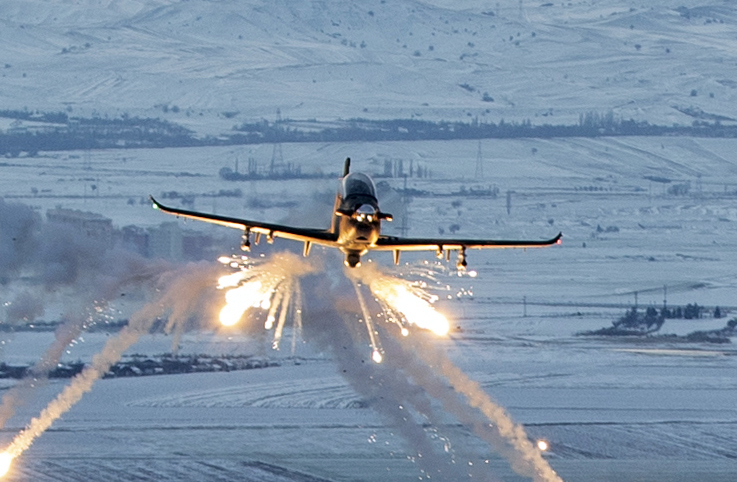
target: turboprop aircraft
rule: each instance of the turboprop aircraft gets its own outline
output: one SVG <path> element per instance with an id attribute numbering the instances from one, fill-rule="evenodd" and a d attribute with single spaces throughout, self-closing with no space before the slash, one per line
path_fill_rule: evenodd
<path id="1" fill-rule="evenodd" d="M 255 232 L 255 244 L 264 234 L 270 244 L 277 237 L 304 242 L 303 255 L 307 257 L 313 244 L 337 248 L 345 254 L 345 265 L 351 268 L 360 266 L 361 257 L 370 251 L 392 251 L 395 265 L 399 263 L 401 251 L 435 251 L 439 259 L 445 254 L 447 260 L 450 256 L 450 251 L 458 251 L 457 268 L 461 270 L 467 267 L 466 249 L 513 248 L 544 247 L 561 243 L 562 233 L 551 239 L 542 241 L 514 240 L 445 239 L 437 238 L 409 238 L 381 235 L 381 220 L 391 221 L 393 216 L 380 210 L 374 183 L 368 175 L 358 172 L 350 173 L 350 157 L 345 162 L 343 175 L 336 197 L 333 217 L 330 229 L 314 229 L 259 222 L 245 219 L 203 213 L 164 206 L 151 197 L 153 207 L 173 215 L 222 225 L 243 230 L 241 248 L 247 252 L 251 246 L 251 234 Z"/>

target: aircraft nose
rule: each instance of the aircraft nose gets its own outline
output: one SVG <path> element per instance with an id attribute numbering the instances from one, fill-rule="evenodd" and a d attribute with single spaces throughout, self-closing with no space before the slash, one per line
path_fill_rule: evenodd
<path id="1" fill-rule="evenodd" d="M 372 222 L 376 218 L 377 212 L 376 208 L 369 204 L 363 204 L 357 208 L 355 212 L 355 217 L 358 222 Z"/>
<path id="2" fill-rule="evenodd" d="M 369 204 L 361 204 L 356 211 L 357 214 L 370 215 L 375 215 L 376 213 L 376 208 L 373 206 Z"/>

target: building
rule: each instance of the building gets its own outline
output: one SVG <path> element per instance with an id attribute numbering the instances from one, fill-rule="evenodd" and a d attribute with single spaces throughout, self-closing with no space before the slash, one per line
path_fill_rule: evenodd
<path id="1" fill-rule="evenodd" d="M 111 247 L 113 243 L 113 229 L 112 220 L 96 213 L 61 208 L 58 207 L 54 209 L 48 210 L 46 214 L 48 222 L 65 225 L 86 236 L 100 241 L 106 246 Z"/>
<path id="2" fill-rule="evenodd" d="M 172 260 L 181 260 L 183 255 L 183 249 L 182 232 L 177 222 L 161 223 L 158 227 L 148 228 L 148 256 L 152 258 L 160 258 Z"/>

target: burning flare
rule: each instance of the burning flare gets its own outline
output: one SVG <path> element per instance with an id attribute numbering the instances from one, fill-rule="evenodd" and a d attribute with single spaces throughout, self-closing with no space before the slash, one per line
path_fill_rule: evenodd
<path id="1" fill-rule="evenodd" d="M 10 469 L 12 462 L 15 456 L 8 451 L 4 452 L 0 453 L 0 478 L 6 475 Z"/>
<path id="2" fill-rule="evenodd" d="M 234 326 L 240 321 L 246 311 L 252 308 L 268 310 L 265 325 L 266 330 L 274 329 L 273 349 L 278 349 L 288 314 L 291 308 L 293 314 L 294 336 L 301 330 L 301 291 L 299 285 L 299 278 L 314 272 L 318 269 L 302 258 L 289 252 L 273 255 L 266 261 L 252 260 L 245 256 L 229 258 L 221 257 L 218 261 L 238 271 L 221 277 L 218 281 L 218 289 L 227 289 L 225 296 L 226 305 L 222 308 L 219 317 L 221 324 L 225 326 Z"/>
<path id="3" fill-rule="evenodd" d="M 387 278 L 383 279 L 379 278 L 370 283 L 370 288 L 375 296 L 386 303 L 390 308 L 401 313 L 410 324 L 429 330 L 440 336 L 446 335 L 449 330 L 449 323 L 443 315 L 434 310 L 429 301 L 422 298 L 414 287 L 404 280 Z"/>
<path id="4" fill-rule="evenodd" d="M 272 294 L 271 286 L 264 287 L 260 281 L 252 281 L 244 284 L 227 292 L 225 297 L 226 301 L 226 305 L 221 311 L 219 317 L 220 322 L 225 326 L 233 326 L 238 323 L 245 311 L 251 308 L 259 308 L 268 309 L 270 306 L 270 301 Z"/>
<path id="5" fill-rule="evenodd" d="M 431 331 L 439 336 L 445 336 L 449 331 L 449 322 L 444 316 L 433 308 L 432 303 L 438 300 L 437 296 L 429 294 L 424 288 L 427 286 L 425 282 L 417 283 L 387 274 L 379 268 L 370 265 L 358 270 L 350 270 L 349 275 L 356 276 L 359 281 L 368 286 L 374 296 L 384 309 L 387 319 L 399 325 L 402 335 L 407 336 L 408 332 L 403 322 Z"/>

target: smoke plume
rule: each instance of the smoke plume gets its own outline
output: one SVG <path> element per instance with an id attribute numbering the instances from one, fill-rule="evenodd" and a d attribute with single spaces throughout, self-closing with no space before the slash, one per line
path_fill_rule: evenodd
<path id="1" fill-rule="evenodd" d="M 201 312 L 199 306 L 207 306 L 202 297 L 213 294 L 213 282 L 215 272 L 210 264 L 199 263 L 166 272 L 157 281 L 156 298 L 147 304 L 132 316 L 127 326 L 108 340 L 101 352 L 94 356 L 91 363 L 65 387 L 59 395 L 49 403 L 39 416 L 33 419 L 23 431 L 18 434 L 6 451 L 14 459 L 31 445 L 35 439 L 50 427 L 54 421 L 65 413 L 89 391 L 97 380 L 102 377 L 141 336 L 149 331 L 156 321 L 168 315 L 168 321 L 174 325 L 185 322 L 195 314 L 206 316 L 211 314 Z"/>
<path id="2" fill-rule="evenodd" d="M 509 415 L 485 393 L 478 383 L 472 380 L 449 359 L 447 355 L 428 339 L 427 333 L 420 331 L 405 336 L 397 329 L 389 325 L 385 331 L 396 343 L 384 343 L 386 357 L 384 364 L 402 372 L 427 394 L 441 402 L 445 411 L 453 416 L 508 460 L 514 471 L 537 482 L 563 482 L 530 441 L 521 425 L 514 423 Z M 382 292 L 373 289 L 376 279 L 388 284 L 391 278 L 386 271 L 373 266 L 351 271 L 350 276 L 355 277 L 371 287 L 380 304 L 391 305 L 386 299 L 382 299 Z M 393 282 L 398 286 L 407 282 L 396 278 Z M 433 414 L 423 411 L 430 419 Z"/>
<path id="3" fill-rule="evenodd" d="M 123 290 L 143 289 L 166 272 L 173 270 L 174 266 L 162 260 L 148 260 L 135 253 L 111 246 L 99 239 L 87 236 L 66 225 L 46 222 L 28 206 L 17 203 L 7 203 L 0 198 L 0 282 L 6 286 L 5 294 L 10 294 L 15 286 L 15 295 L 5 301 L 5 323 L 31 323 L 46 311 L 46 307 L 53 303 L 62 305 L 61 322 L 56 331 L 54 341 L 30 371 L 30 376 L 22 380 L 5 393 L 0 404 L 0 429 L 19 407 L 36 389 L 42 386 L 49 371 L 56 367 L 67 346 L 97 319 L 94 308 L 103 311 L 109 302 L 118 298 Z"/>
<path id="4" fill-rule="evenodd" d="M 303 284 L 305 288 L 304 332 L 308 341 L 329 352 L 336 364 L 339 372 L 351 385 L 356 392 L 405 440 L 412 456 L 422 473 L 438 480 L 458 480 L 469 477 L 464 467 L 455 463 L 451 453 L 444 453 L 440 443 L 423 426 L 423 416 L 412 407 L 423 407 L 430 412 L 431 401 L 420 387 L 412 383 L 404 373 L 392 365 L 374 363 L 371 359 L 371 350 L 363 327 L 359 325 L 360 310 L 352 284 L 339 272 L 331 272 L 326 276 L 312 276 L 307 278 Z"/>
<path id="5" fill-rule="evenodd" d="M 402 279 L 394 287 L 390 271 L 361 268 L 347 276 L 335 267 L 342 264 L 336 255 L 326 263 L 328 273 L 315 274 L 321 267 L 286 255 L 264 264 L 262 271 L 241 272 L 244 280 L 265 282 L 270 268 L 281 269 L 271 293 L 277 293 L 267 319 L 275 328 L 275 343 L 280 340 L 289 307 L 305 301 L 305 311 L 292 310 L 296 329 L 303 325 L 306 338 L 331 354 L 343 376 L 363 399 L 402 436 L 423 477 L 438 480 L 458 480 L 468 478 L 495 480 L 487 465 L 461 461 L 461 449 L 448 446 L 449 435 L 460 435 L 447 418 L 447 413 L 506 458 L 517 473 L 541 482 L 562 482 L 529 440 L 522 426 L 514 423 L 504 409 L 493 402 L 481 387 L 453 364 L 427 333 L 417 329 L 411 333 L 398 319 L 420 306 L 420 319 L 411 323 L 414 327 L 433 326 L 423 323 L 436 317 L 425 299 L 390 314 L 394 297 L 414 295 Z M 36 281 L 19 287 L 5 312 L 7 320 L 26 322 L 42 315 L 50 297 L 66 300 L 65 321 L 57 330 L 54 342 L 32 369 L 35 378 L 41 377 L 57 364 L 65 349 L 93 319 L 83 314 L 89 306 L 111 302 L 125 289 L 146 288 L 154 298 L 130 318 L 128 326 L 110 338 L 100 353 L 13 441 L 7 452 L 12 458 L 18 456 L 89 390 L 132 345 L 158 321 L 166 321 L 166 331 L 174 333 L 175 343 L 192 317 L 212 318 L 214 284 L 221 267 L 203 263 L 180 267 L 144 259 L 127 251 L 111 248 L 65 227 L 42 222 L 40 216 L 26 206 L 6 203 L 0 198 L 0 284 L 11 285 L 23 278 Z M 0 428 L 5 424 L 17 405 L 30 397 L 34 384 L 24 380 L 4 395 L 0 409 Z M 368 286 L 377 300 L 362 295 L 362 286 Z M 299 290 L 298 277 L 304 277 L 304 296 Z M 394 320 L 388 324 L 377 320 Z"/>

